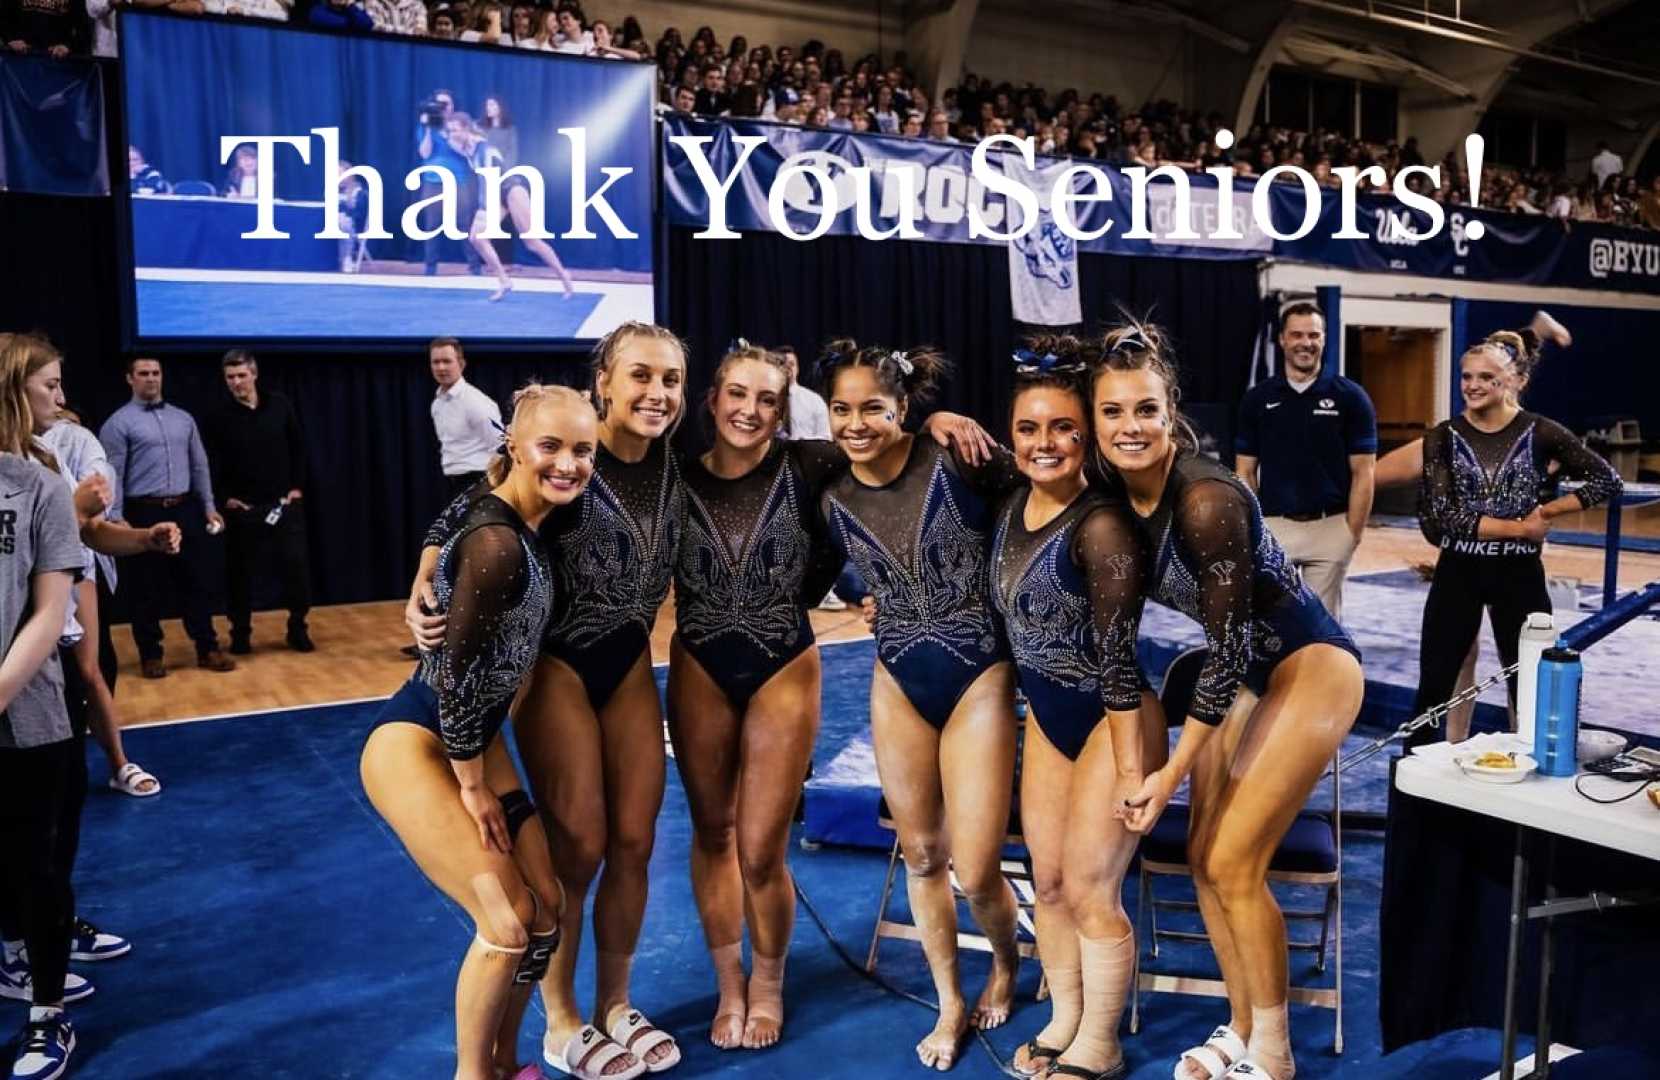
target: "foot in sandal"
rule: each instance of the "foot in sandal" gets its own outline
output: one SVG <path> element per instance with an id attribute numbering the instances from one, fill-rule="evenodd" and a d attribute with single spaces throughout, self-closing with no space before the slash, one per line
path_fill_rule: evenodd
<path id="1" fill-rule="evenodd" d="M 161 789 L 158 779 L 135 763 L 128 761 L 109 779 L 108 786 L 112 789 L 134 797 L 146 797 L 158 794 Z"/>
<path id="2" fill-rule="evenodd" d="M 645 1063 L 593 1026 L 584 1024 L 561 1048 L 555 1049 L 544 1039 L 543 1055 L 545 1064 L 556 1072 L 583 1080 L 635 1080 L 647 1072 Z"/>
<path id="3" fill-rule="evenodd" d="M 956 1004 L 941 1007 L 939 1020 L 934 1028 L 916 1047 L 918 1058 L 924 1065 L 942 1071 L 947 1071 L 955 1064 L 960 1047 L 969 1026 L 969 1018 L 965 1004 L 959 1000 Z"/>
<path id="4" fill-rule="evenodd" d="M 647 1072 L 656 1073 L 665 1071 L 680 1063 L 681 1056 L 678 1046 L 672 1036 L 656 1027 L 637 1010 L 626 1004 L 613 1006 L 608 1015 L 607 1024 L 609 1036 L 643 1063 Z"/>
<path id="5" fill-rule="evenodd" d="M 1183 1052 L 1174 1070 L 1174 1080 L 1219 1080 L 1228 1073 L 1231 1067 L 1246 1057 L 1246 1043 L 1231 1026 L 1225 1024 L 1217 1027 L 1202 1045 Z"/>

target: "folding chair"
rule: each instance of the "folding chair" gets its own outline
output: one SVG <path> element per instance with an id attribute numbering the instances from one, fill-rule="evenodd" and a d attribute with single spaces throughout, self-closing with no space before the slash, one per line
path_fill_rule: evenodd
<path id="1" fill-rule="evenodd" d="M 1316 952 L 1316 971 L 1325 972 L 1328 941 L 1335 955 L 1335 987 L 1290 987 L 1289 1001 L 1334 1009 L 1334 1051 L 1343 1053 L 1342 999 L 1341 778 L 1334 755 L 1331 811 L 1299 813 L 1271 859 L 1267 879 L 1272 884 L 1324 887 L 1325 899 L 1321 910 L 1283 910 L 1286 920 L 1319 920 L 1322 929 L 1317 941 L 1288 941 L 1289 949 Z M 1196 902 L 1157 898 L 1152 885 L 1158 876 L 1192 876 L 1186 849 L 1190 810 L 1186 804 L 1170 804 L 1139 848 L 1138 899 L 1134 929 L 1139 944 L 1144 916 L 1148 926 L 1151 959 L 1158 959 L 1160 939 L 1201 943 L 1209 940 L 1205 933 L 1160 928 L 1158 921 L 1159 909 L 1198 912 Z M 1197 647 L 1178 656 L 1167 670 L 1160 698 L 1168 721 L 1179 723 L 1186 717 L 1207 650 Z M 1130 1031 L 1139 1031 L 1142 991 L 1227 997 L 1223 981 L 1142 971 L 1139 945 L 1136 960 L 1136 991 L 1132 1000 Z"/>

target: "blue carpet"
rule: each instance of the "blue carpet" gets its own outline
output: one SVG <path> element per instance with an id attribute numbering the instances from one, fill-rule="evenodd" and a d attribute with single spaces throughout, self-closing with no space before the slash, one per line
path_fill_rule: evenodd
<path id="1" fill-rule="evenodd" d="M 75 1076 L 134 1078 L 245 1074 L 276 1077 L 439 1076 L 453 1063 L 452 996 L 454 971 L 471 933 L 460 913 L 427 884 L 365 802 L 357 781 L 357 756 L 375 706 L 357 704 L 129 731 L 128 752 L 161 775 L 167 790 L 155 800 L 133 800 L 98 789 L 89 800 L 78 880 L 81 912 L 136 942 L 132 955 L 110 963 L 78 966 L 99 988 L 95 997 L 75 1008 L 81 1044 Z M 932 1022 L 923 1008 L 892 997 L 846 969 L 803 911 L 789 969 L 790 1024 L 783 1045 L 764 1053 L 721 1054 L 703 1038 L 715 999 L 686 872 L 689 826 L 681 788 L 672 768 L 653 863 L 653 890 L 636 970 L 636 1003 L 680 1038 L 686 1061 L 675 1075 L 871 1077 L 917 1071 L 911 1047 Z M 1293 1013 L 1302 1077 L 1399 1075 L 1362 1068 L 1378 1060 L 1376 921 L 1382 849 L 1377 837 L 1353 836 L 1345 848 L 1347 1055 L 1331 1055 L 1331 1013 L 1298 1007 Z M 796 877 L 837 938 L 863 959 L 886 858 L 871 852 L 826 847 L 791 854 Z M 1167 1078 L 1173 1057 L 1225 1017 L 1221 1002 L 1153 994 L 1146 999 L 1144 1032 L 1126 1043 L 1138 1079 Z M 869 645 L 826 648 L 826 728 L 820 757 L 848 744 L 865 713 L 843 702 L 857 667 L 868 673 Z M 1038 969 L 1026 965 L 1017 1015 L 989 1041 L 1004 1060 L 1043 1022 L 1047 1009 L 1032 1002 Z M 912 993 L 933 996 L 921 952 L 908 942 L 888 942 L 882 952 L 881 973 Z M 1160 958 L 1158 970 L 1207 971 L 1207 951 L 1191 946 Z M 971 1047 L 953 1075 L 999 1076 L 989 1056 Z M 521 1060 L 535 1060 L 543 1017 L 538 1002 L 527 1019 Z M 975 994 L 987 967 L 982 953 L 963 959 L 965 986 Z M 584 995 L 592 989 L 591 949 L 585 949 L 578 977 Z M 1308 957 L 1293 957 L 1294 979 L 1304 982 Z M 891 904 L 896 917 L 906 907 L 902 889 Z"/>
<path id="2" fill-rule="evenodd" d="M 453 334 L 468 338 L 572 338 L 604 297 L 600 292 L 580 292 L 568 300 L 557 293 L 517 290 L 495 304 L 488 301 L 488 291 L 463 287 L 438 291 L 419 287 L 280 283 L 137 281 L 141 334 L 159 337 L 384 337 L 390 335 L 419 338 Z"/>

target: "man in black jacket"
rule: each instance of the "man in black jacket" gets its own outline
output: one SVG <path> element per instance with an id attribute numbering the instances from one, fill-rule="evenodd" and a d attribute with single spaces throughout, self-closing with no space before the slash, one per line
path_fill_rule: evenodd
<path id="1" fill-rule="evenodd" d="M 274 553 L 283 585 L 283 603 L 289 612 L 287 645 L 300 652 L 313 651 L 306 624 L 310 595 L 307 538 L 302 492 L 305 470 L 305 444 L 295 411 L 284 395 L 259 389 L 257 359 L 244 349 L 227 351 L 221 364 L 230 400 L 208 417 L 204 428 L 214 482 L 225 516 L 228 614 L 231 622 L 231 653 L 241 655 L 251 652 L 251 614 L 253 577 Z"/>
<path id="2" fill-rule="evenodd" d="M 0 8 L 0 40 L 13 52 L 43 52 L 55 58 L 87 53 L 89 25 L 83 0 L 7 0 Z"/>

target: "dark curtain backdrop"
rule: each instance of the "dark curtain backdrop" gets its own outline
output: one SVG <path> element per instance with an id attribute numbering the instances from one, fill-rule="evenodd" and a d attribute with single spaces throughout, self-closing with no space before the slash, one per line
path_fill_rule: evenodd
<path id="1" fill-rule="evenodd" d="M 793 343 L 807 359 L 832 334 L 898 345 L 932 343 L 945 347 L 960 366 L 940 404 L 975 416 L 1001 437 L 1007 425 L 1008 356 L 1019 336 L 1009 312 L 1006 253 L 998 248 L 965 245 L 881 243 L 846 237 L 801 244 L 770 235 L 749 235 L 739 241 L 696 241 L 684 230 L 670 235 L 668 321 L 692 346 L 691 401 L 701 401 L 714 361 L 735 334 L 770 344 Z M 425 526 L 441 504 L 442 488 L 429 409 L 433 387 L 422 351 L 402 355 L 343 351 L 261 353 L 261 385 L 292 397 L 308 435 L 310 551 L 318 604 L 379 600 L 405 595 Z M 66 393 L 95 428 L 127 398 L 120 327 L 114 201 L 0 194 L 0 233 L 15 256 L 0 296 L 0 329 L 41 329 L 65 351 Z M 1086 320 L 1109 318 L 1117 303 L 1154 316 L 1173 330 L 1183 358 L 1186 402 L 1203 417 L 1207 401 L 1229 415 L 1246 382 L 1256 315 L 1254 266 L 1249 264 L 1083 256 Z M 586 381 L 586 356 L 571 353 L 505 354 L 473 355 L 466 376 L 502 402 L 528 377 L 579 384 Z M 198 415 L 224 403 L 218 351 L 163 355 L 167 397 Z M 707 427 L 699 421 L 683 425 L 681 442 L 698 449 Z"/>
<path id="2" fill-rule="evenodd" d="M 874 242 L 854 237 L 827 237 L 805 244 L 774 234 L 750 233 L 735 241 L 697 240 L 692 229 L 672 228 L 669 237 L 669 322 L 692 346 L 691 386 L 701 394 L 720 354 L 735 335 L 768 345 L 793 344 L 808 372 L 823 342 L 840 335 L 898 348 L 930 343 L 945 349 L 958 368 L 937 405 L 976 417 L 1000 438 L 1006 438 L 1011 356 L 1022 336 L 1010 310 L 1007 252 L 1001 247 L 962 244 Z M 1079 271 L 1085 329 L 1116 319 L 1120 308 L 1154 319 L 1172 333 L 1180 362 L 1185 407 L 1223 446 L 1231 446 L 1232 414 L 1247 385 L 1259 310 L 1255 263 L 1127 257 L 1082 253 Z"/>

